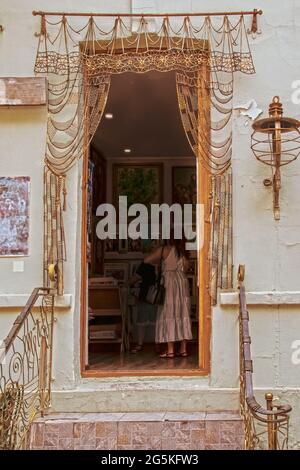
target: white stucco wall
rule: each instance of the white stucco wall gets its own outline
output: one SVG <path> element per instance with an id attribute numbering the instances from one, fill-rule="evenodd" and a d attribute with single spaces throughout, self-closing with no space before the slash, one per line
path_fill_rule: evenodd
<path id="1" fill-rule="evenodd" d="M 272 210 L 272 192 L 261 184 L 263 179 L 270 176 L 269 169 L 256 161 L 250 150 L 251 124 L 236 111 L 233 124 L 234 220 L 234 255 L 235 273 L 239 263 L 246 264 L 246 287 L 252 292 L 274 292 L 278 294 L 274 305 L 264 305 L 269 294 L 258 296 L 249 307 L 255 377 L 255 386 L 261 394 L 269 389 L 293 405 L 291 437 L 293 446 L 300 444 L 300 366 L 293 365 L 291 359 L 293 341 L 300 338 L 299 270 L 300 266 L 300 159 L 282 170 L 281 221 L 274 221 Z M 125 379 L 81 379 L 79 373 L 79 288 L 80 267 L 78 254 L 80 250 L 80 163 L 68 176 L 68 201 L 65 222 L 68 243 L 67 254 L 65 292 L 72 297 L 71 307 L 57 310 L 54 356 L 54 407 L 64 410 L 125 410 L 167 409 L 171 410 L 212 409 L 238 409 L 238 382 L 237 305 L 220 305 L 213 310 L 212 347 L 212 368 L 209 378 Z M 296 0 L 274 1 L 232 0 L 173 0 L 161 2 L 152 0 L 122 1 L 87 0 L 84 4 L 78 0 L 52 0 L 51 5 L 45 0 L 1 0 L 0 21 L 5 31 L 0 34 L 0 76 L 32 76 L 37 42 L 34 34 L 39 28 L 39 18 L 31 16 L 32 10 L 47 10 L 121 12 L 130 11 L 131 3 L 136 11 L 152 12 L 181 11 L 189 12 L 262 8 L 265 14 L 258 21 L 263 33 L 254 40 L 249 37 L 257 74 L 250 76 L 237 75 L 235 82 L 235 105 L 254 98 L 265 113 L 273 96 L 280 95 L 286 115 L 300 119 L 300 106 L 291 102 L 292 82 L 300 79 L 300 3 Z M 0 258 L 0 294 L 27 294 L 42 281 L 42 172 L 45 141 L 46 109 L 0 109 L 0 175 L 30 175 L 31 179 L 30 255 L 24 259 L 25 267 L 24 273 L 12 273 L 12 258 Z M 0 336 L 4 337 L 20 308 L 0 307 Z M 280 292 L 291 292 L 280 297 Z"/>

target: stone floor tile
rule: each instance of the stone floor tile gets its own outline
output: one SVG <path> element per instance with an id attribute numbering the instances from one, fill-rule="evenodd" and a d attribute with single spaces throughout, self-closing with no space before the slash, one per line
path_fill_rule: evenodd
<path id="1" fill-rule="evenodd" d="M 70 438 L 60 438 L 58 444 L 58 448 L 61 450 L 73 450 L 74 448 L 74 439 Z"/>
<path id="2" fill-rule="evenodd" d="M 176 437 L 177 423 L 175 422 L 165 422 L 163 423 L 162 432 L 162 438 L 164 439 L 166 438 L 171 439 L 171 438 L 175 439 Z"/>
<path id="3" fill-rule="evenodd" d="M 131 433 L 132 435 L 132 427 L 131 423 L 123 422 L 119 422 L 118 424 L 117 433 L 117 437 L 118 449 L 121 444 L 123 446 L 130 445 L 132 441 Z"/>
<path id="4" fill-rule="evenodd" d="M 113 436 L 115 437 L 107 438 L 96 438 L 96 444 L 95 448 L 98 450 L 116 450 L 117 448 L 117 436 Z"/>
<path id="5" fill-rule="evenodd" d="M 219 424 L 217 421 L 213 422 L 208 421 L 206 422 L 205 431 L 205 441 L 207 445 L 213 444 L 212 445 L 220 443 L 220 429 Z"/>
<path id="6" fill-rule="evenodd" d="M 158 436 L 152 436 L 148 437 L 148 445 L 150 450 L 161 450 L 162 446 L 162 440 L 160 435 Z"/>
<path id="7" fill-rule="evenodd" d="M 94 423 L 81 423 L 81 428 L 80 445 L 85 446 L 95 446 L 96 444 L 96 424 Z"/>
<path id="8" fill-rule="evenodd" d="M 204 449 L 205 445 L 205 430 L 203 429 L 200 429 L 196 430 L 191 430 L 191 434 L 190 441 L 191 445 L 195 450 Z"/>
<path id="9" fill-rule="evenodd" d="M 132 439 L 131 441 L 133 446 L 140 445 L 147 445 L 148 441 L 148 436 L 147 429 L 143 430 L 145 431 L 139 431 L 141 432 L 135 431 L 137 432 L 132 432 Z"/>
<path id="10" fill-rule="evenodd" d="M 107 422 L 97 422 L 95 423 L 96 429 L 96 438 L 102 438 L 102 439 L 106 438 L 111 435 L 113 435 L 117 436 L 117 431 L 118 423 L 116 422 L 109 422 L 105 421 Z"/>
<path id="11" fill-rule="evenodd" d="M 169 438 L 163 438 L 161 442 L 161 449 L 164 450 L 175 450 L 176 448 L 176 443 L 175 439 Z"/>
<path id="12" fill-rule="evenodd" d="M 186 443 L 190 443 L 191 441 L 191 431 L 188 429 L 177 429 L 176 432 L 176 436 L 175 438 L 177 443 L 181 443 L 179 444 Z"/>
<path id="13" fill-rule="evenodd" d="M 36 422 L 32 425 L 31 430 L 30 443 L 30 447 L 32 446 L 43 447 L 44 445 L 44 431 L 45 427 L 43 423 L 36 423 Z"/>
<path id="14" fill-rule="evenodd" d="M 49 433 L 45 432 L 44 437 L 44 447 L 58 447 L 58 441 L 59 439 L 58 434 L 54 433 Z"/>
<path id="15" fill-rule="evenodd" d="M 74 423 L 73 432 L 74 438 L 79 438 L 80 440 L 81 434 L 82 423 Z"/>
<path id="16" fill-rule="evenodd" d="M 156 437 L 161 437 L 163 426 L 163 422 L 150 422 L 148 423 L 147 424 L 147 429 L 148 435 L 150 438 L 153 437 L 158 436 Z"/>

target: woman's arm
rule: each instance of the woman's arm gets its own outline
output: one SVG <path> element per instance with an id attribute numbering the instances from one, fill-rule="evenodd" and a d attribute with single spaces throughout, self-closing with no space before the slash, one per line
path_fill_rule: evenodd
<path id="1" fill-rule="evenodd" d="M 133 286 L 134 285 L 138 283 L 136 282 L 140 282 L 142 278 L 138 274 L 134 274 L 129 280 L 128 282 L 129 286 Z"/>
<path id="2" fill-rule="evenodd" d="M 164 248 L 160 247 L 159 247 L 151 253 L 144 259 L 144 263 L 155 265 L 155 264 L 159 264 L 161 257 L 162 249 Z"/>

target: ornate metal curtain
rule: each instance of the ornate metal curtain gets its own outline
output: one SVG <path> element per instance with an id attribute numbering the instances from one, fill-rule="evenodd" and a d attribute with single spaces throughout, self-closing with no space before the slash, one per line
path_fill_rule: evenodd
<path id="1" fill-rule="evenodd" d="M 189 74 L 177 73 L 176 77 L 179 108 L 181 113 L 182 121 L 188 140 L 193 151 L 199 162 L 210 175 L 210 220 L 212 228 L 211 233 L 209 256 L 210 270 L 210 293 L 213 305 L 217 302 L 217 287 L 224 289 L 232 287 L 232 189 L 231 156 L 232 133 L 231 126 L 233 89 L 233 81 L 231 76 L 229 82 L 212 81 L 204 69 L 197 73 Z M 199 103 L 199 95 L 203 100 Z"/>
<path id="2" fill-rule="evenodd" d="M 233 84 L 233 74 L 238 71 L 248 74 L 255 72 L 247 36 L 245 17 L 251 13 L 256 20 L 257 12 L 250 12 L 217 16 L 196 14 L 190 16 L 178 15 L 160 16 L 111 15 L 49 14 L 35 11 L 41 18 L 41 23 L 35 69 L 36 74 L 46 74 L 48 81 L 48 115 L 47 142 L 45 160 L 45 254 L 44 261 L 45 285 L 48 281 L 47 270 L 49 264 L 57 264 L 59 273 L 58 293 L 63 293 L 63 262 L 65 258 L 65 242 L 62 215 L 66 205 L 66 174 L 88 146 L 100 122 L 108 95 L 111 75 L 130 71 L 140 73 L 154 70 L 163 72 L 176 70 L 179 107 L 185 132 L 195 155 L 211 175 L 211 210 L 212 230 L 210 256 L 211 270 L 211 301 L 216 302 L 217 287 L 232 287 L 231 162 L 231 127 Z M 204 86 L 208 92 L 210 103 L 209 110 L 198 106 L 198 86 Z"/>

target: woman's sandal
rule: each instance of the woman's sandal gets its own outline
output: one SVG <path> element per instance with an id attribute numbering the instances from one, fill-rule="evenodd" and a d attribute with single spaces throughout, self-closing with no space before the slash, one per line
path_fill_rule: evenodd
<path id="1" fill-rule="evenodd" d="M 168 353 L 166 352 L 159 355 L 160 358 L 174 358 L 175 356 L 175 354 L 173 353 Z"/>
<path id="2" fill-rule="evenodd" d="M 179 357 L 188 357 L 189 354 L 186 352 L 178 352 L 176 355 Z"/>
<path id="3" fill-rule="evenodd" d="M 143 345 L 137 345 L 133 347 L 130 351 L 130 352 L 134 354 L 138 352 L 142 351 L 143 347 Z"/>

